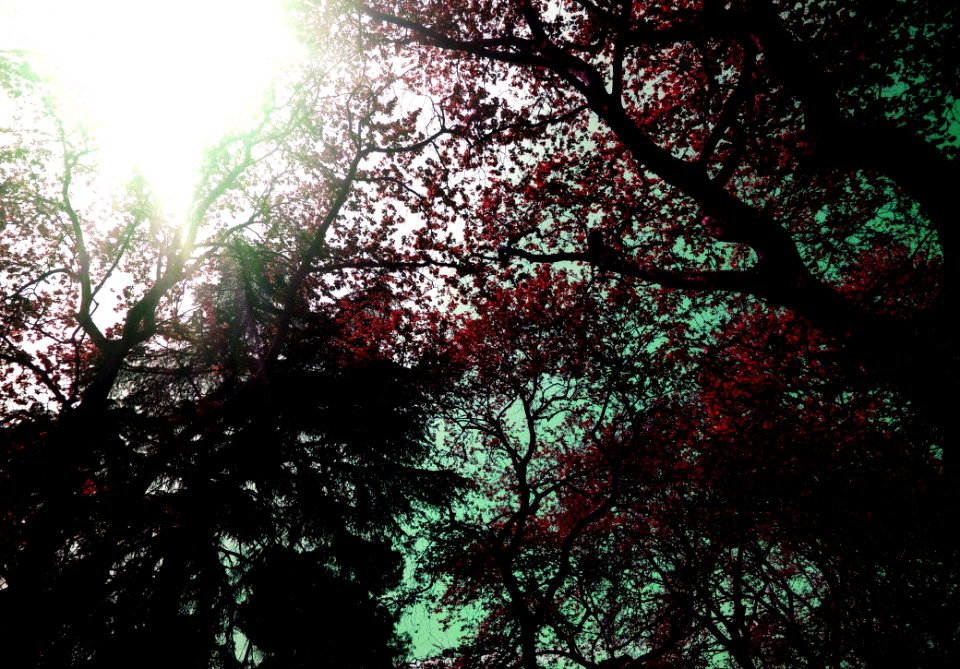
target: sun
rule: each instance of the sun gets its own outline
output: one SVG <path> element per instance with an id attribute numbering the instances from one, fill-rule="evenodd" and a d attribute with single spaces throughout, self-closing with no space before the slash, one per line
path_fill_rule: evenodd
<path id="1" fill-rule="evenodd" d="M 288 24 L 282 0 L 21 0 L 15 3 L 0 0 L 7 41 L 13 36 L 19 47 L 36 57 L 38 69 L 56 83 L 63 112 L 85 123 L 95 138 L 103 172 L 116 175 L 142 174 L 172 215 L 184 215 L 189 206 L 204 148 L 231 131 L 248 126 L 262 106 L 263 96 L 278 73 L 298 60 L 299 46 Z"/>

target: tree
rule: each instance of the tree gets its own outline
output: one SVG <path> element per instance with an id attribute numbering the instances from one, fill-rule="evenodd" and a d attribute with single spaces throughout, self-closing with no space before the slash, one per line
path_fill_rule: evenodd
<path id="1" fill-rule="evenodd" d="M 948 316 L 955 310 L 951 186 L 957 179 L 956 59 L 950 57 L 956 41 L 953 3 L 715 2 L 450 2 L 446 3 L 347 2 L 368 18 L 371 45 L 384 44 L 417 64 L 406 78 L 435 100 L 444 124 L 457 130 L 428 170 L 469 171 L 455 182 L 457 190 L 470 189 L 475 215 L 466 222 L 466 253 L 537 262 L 579 262 L 604 272 L 689 291 L 746 295 L 796 312 L 832 336 L 852 368 L 865 363 L 881 378 L 894 381 L 925 415 L 947 454 L 954 439 L 948 397 L 955 394 L 956 359 Z M 877 246 L 888 249 L 904 246 L 920 261 L 943 260 L 935 291 L 911 313 L 883 311 L 866 295 L 856 295 L 841 288 L 851 275 L 863 270 L 864 253 Z M 872 265 L 877 284 L 896 281 Z"/>
<path id="2" fill-rule="evenodd" d="M 446 405 L 451 460 L 474 463 L 460 470 L 473 479 L 474 500 L 435 529 L 434 571 L 448 583 L 447 610 L 455 620 L 459 609 L 480 611 L 462 646 L 451 653 L 464 667 L 642 667 L 883 666 L 888 663 L 946 668 L 957 660 L 960 613 L 952 596 L 958 556 L 947 531 L 958 508 L 938 456 L 926 449 L 914 417 L 891 389 L 845 377 L 845 367 L 821 354 L 827 337 L 788 311 L 769 313 L 755 304 L 712 332 L 707 350 L 679 350 L 673 360 L 655 345 L 665 325 L 655 321 L 637 329 L 623 313 L 598 323 L 595 304 L 542 269 L 539 276 L 498 294 L 482 315 L 462 323 L 450 352 L 468 370 Z M 647 341 L 628 356 L 612 356 L 609 345 L 645 336 Z M 694 378 L 667 389 L 645 380 L 679 377 L 686 369 Z M 536 330 L 527 326 L 533 305 L 542 310 Z"/>
<path id="3" fill-rule="evenodd" d="M 462 470 L 473 479 L 472 497 L 451 520 L 437 523 L 434 570 L 450 579 L 447 597 L 457 618 L 457 609 L 469 603 L 479 609 L 481 619 L 468 627 L 473 634 L 455 656 L 466 666 L 535 666 L 565 658 L 591 666 L 645 627 L 630 616 L 653 614 L 651 607 L 625 600 L 615 584 L 606 593 L 595 572 L 597 557 L 614 558 L 617 551 L 607 551 L 609 533 L 617 524 L 616 506 L 620 501 L 617 445 L 628 429 L 624 418 L 638 369 L 606 350 L 628 319 L 600 324 L 592 320 L 598 308 L 588 284 L 567 281 L 543 268 L 511 290 L 500 290 L 491 298 L 484 315 L 461 319 L 447 354 L 464 369 L 463 378 L 443 404 L 453 442 L 451 460 L 475 463 Z M 622 334 L 627 360 L 657 336 L 659 329 L 651 324 Z M 596 379 L 593 361 L 606 361 L 618 373 Z M 529 320 L 537 313 L 535 328 Z"/>
<path id="4" fill-rule="evenodd" d="M 956 179 L 956 70 L 951 59 L 954 24 L 939 19 L 956 8 L 883 3 L 838 7 L 830 3 L 434 3 L 348 3 L 369 18 L 370 42 L 404 53 L 412 87 L 435 100 L 438 124 L 451 129 L 434 161 L 403 167 L 439 191 L 429 215 L 465 230 L 460 248 L 433 244 L 469 263 L 501 263 L 499 286 L 516 286 L 520 305 L 539 293 L 524 284 L 532 263 L 550 263 L 604 286 L 598 320 L 632 290 L 682 321 L 706 318 L 702 342 L 723 336 L 740 349 L 731 359 L 708 345 L 682 351 L 688 363 L 672 370 L 651 366 L 671 396 L 634 394 L 634 409 L 617 417 L 619 439 L 585 446 L 574 428 L 550 441 L 542 436 L 557 399 L 534 402 L 529 389 L 545 384 L 542 369 L 528 367 L 529 343 L 505 342 L 495 356 L 512 367 L 487 376 L 527 374 L 511 395 L 487 380 L 460 426 L 476 432 L 479 453 L 503 453 L 493 471 L 473 472 L 495 503 L 463 526 L 452 525 L 437 562 L 453 576 L 452 601 L 480 601 L 486 614 L 463 658 L 478 665 L 534 667 L 563 657 L 582 666 L 727 663 L 742 667 L 801 664 L 942 666 L 955 658 L 957 613 L 952 603 L 954 556 L 943 536 L 957 505 L 941 469 L 956 440 L 950 407 L 957 355 L 948 319 L 954 303 L 948 185 Z M 498 283 L 471 273 L 476 312 L 490 319 L 488 338 L 524 330 L 500 317 Z M 556 502 L 562 522 L 545 510 L 579 476 L 564 467 L 579 460 L 585 487 Z M 617 371 L 583 351 L 580 363 L 601 377 Z M 650 284 L 689 292 L 689 299 L 667 302 Z M 551 332 L 551 319 L 522 310 L 531 328 Z M 562 410 L 589 422 L 594 413 L 582 406 Z M 551 353 L 569 350 L 551 335 L 542 336 Z M 571 385 L 576 363 L 558 376 L 561 389 Z M 637 577 L 627 588 L 613 588 L 625 572 Z M 614 469 L 623 484 L 603 487 Z M 694 386 L 675 382 L 693 372 Z"/>
<path id="5" fill-rule="evenodd" d="M 181 434 L 222 406 L 216 398 L 232 385 L 230 375 L 204 398 L 154 416 L 119 408 L 101 414 L 99 426 L 52 420 L 20 423 L 5 434 L 5 482 L 4 627 L 10 655 L 39 666 L 104 666 L 134 655 L 146 645 L 160 649 L 148 663 L 158 666 L 174 661 L 191 666 L 239 666 L 235 637 L 238 631 L 264 656 L 264 666 L 312 666 L 317 662 L 335 662 L 342 666 L 390 666 L 396 613 L 379 599 L 398 586 L 403 564 L 393 543 L 404 536 L 397 522 L 419 506 L 440 503 L 444 480 L 420 468 L 426 446 L 424 406 L 411 371 L 384 360 L 358 365 L 341 364 L 328 329 L 312 327 L 287 348 L 287 359 L 263 382 L 184 444 Z M 368 644 L 360 650 L 337 643 L 350 628 L 364 628 Z M 171 384 L 144 378 L 142 402 Z M 90 442 L 76 461 L 77 437 Z"/>
<path id="6" fill-rule="evenodd" d="M 432 469 L 425 391 L 432 377 L 412 359 L 400 361 L 374 347 L 355 316 L 366 293 L 393 290 L 389 279 L 366 267 L 384 229 L 365 241 L 348 212 L 363 200 L 361 164 L 384 150 L 383 128 L 372 120 L 383 99 L 363 74 L 369 62 L 329 60 L 324 71 L 311 66 L 265 113 L 258 127 L 213 146 L 185 223 L 167 217 L 144 180 L 135 177 L 119 195 L 97 191 L 95 156 L 81 128 L 72 128 L 43 95 L 42 84 L 21 76 L 15 126 L 4 129 L 0 289 L 0 404 L 1 408 L 0 628 L 5 655 L 15 666 L 94 667 L 136 662 L 148 666 L 390 666 L 405 652 L 394 628 L 401 606 L 390 598 L 402 586 L 404 521 L 443 502 L 453 479 Z M 348 632 L 362 628 L 367 642 L 360 649 L 342 643 Z M 407 150 L 391 135 L 390 152 Z"/>

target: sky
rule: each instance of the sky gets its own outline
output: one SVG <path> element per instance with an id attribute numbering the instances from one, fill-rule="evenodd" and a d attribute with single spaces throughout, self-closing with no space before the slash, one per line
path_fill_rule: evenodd
<path id="1" fill-rule="evenodd" d="M 281 0 L 166 0 L 162 2 L 140 2 L 128 0 L 0 0 L 0 52 L 23 51 L 38 71 L 55 83 L 59 104 L 72 121 L 79 122 L 94 132 L 103 174 L 125 180 L 135 171 L 145 176 L 172 213 L 181 214 L 188 207 L 203 149 L 231 130 L 249 125 L 260 109 L 274 75 L 297 61 L 300 51 L 282 10 Z"/>

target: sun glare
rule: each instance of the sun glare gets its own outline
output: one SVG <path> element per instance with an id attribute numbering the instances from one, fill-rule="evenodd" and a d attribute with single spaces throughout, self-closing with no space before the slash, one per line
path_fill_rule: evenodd
<path id="1" fill-rule="evenodd" d="M 168 0 L 158 1 L 118 0 L 24 0 L 5 16 L 7 37 L 14 35 L 19 47 L 36 56 L 38 69 L 57 83 L 66 113 L 87 124 L 95 137 L 104 174 L 125 179 L 137 172 L 145 176 L 171 215 L 183 215 L 189 205 L 204 147 L 251 122 L 276 74 L 299 56 L 297 43 L 286 22 L 281 0 Z"/>

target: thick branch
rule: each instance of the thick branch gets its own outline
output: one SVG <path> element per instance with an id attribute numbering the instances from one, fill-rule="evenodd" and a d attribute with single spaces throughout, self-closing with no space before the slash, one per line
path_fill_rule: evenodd
<path id="1" fill-rule="evenodd" d="M 587 252 L 567 252 L 539 253 L 502 245 L 498 250 L 499 257 L 504 260 L 514 257 L 537 263 L 554 263 L 567 261 L 586 262 L 603 271 L 609 271 L 622 276 L 628 276 L 669 288 L 696 290 L 713 290 L 753 294 L 763 286 L 762 276 L 755 270 L 686 271 L 668 270 L 652 265 L 633 262 L 604 247 L 604 252 L 598 254 L 595 249 Z"/>

